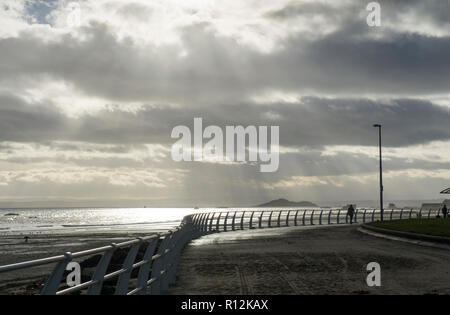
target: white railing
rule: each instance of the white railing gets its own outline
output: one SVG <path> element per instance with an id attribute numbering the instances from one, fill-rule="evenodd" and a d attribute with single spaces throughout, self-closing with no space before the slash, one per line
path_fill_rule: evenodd
<path id="1" fill-rule="evenodd" d="M 195 229 L 199 230 L 202 233 L 221 232 L 260 228 L 286 227 L 293 226 L 322 225 L 361 223 L 378 221 L 382 218 L 380 211 L 375 209 L 356 209 L 352 220 L 347 214 L 347 210 L 337 209 L 317 209 L 313 210 L 247 210 L 199 213 L 190 216 Z M 388 221 L 401 219 L 422 218 L 431 218 L 436 216 L 440 213 L 440 209 L 435 211 L 431 209 L 426 211 L 409 209 L 398 209 L 392 210 L 384 210 L 384 220 Z"/>
<path id="2" fill-rule="evenodd" d="M 187 218 L 177 229 L 165 233 L 152 235 L 120 243 L 75 253 L 68 252 L 63 255 L 4 266 L 0 266 L 0 273 L 13 271 L 51 264 L 56 264 L 41 291 L 41 295 L 61 295 L 75 293 L 84 293 L 90 295 L 101 295 L 103 284 L 107 281 L 116 279 L 115 290 L 115 295 L 124 295 L 147 294 L 159 294 L 166 291 L 170 284 L 174 284 L 180 254 L 185 244 L 199 235 Z M 90 280 L 68 288 L 63 278 L 69 263 L 79 258 L 91 257 L 98 254 L 102 255 Z M 122 263 L 122 268 L 107 273 L 114 254 L 119 248 L 128 250 L 127 254 Z M 142 259 L 136 262 L 136 258 L 141 247 L 145 248 Z M 133 270 L 139 270 L 136 279 L 131 279 Z"/>
<path id="3" fill-rule="evenodd" d="M 350 220 L 346 210 L 330 209 L 310 210 L 251 210 L 196 213 L 185 217 L 179 227 L 172 231 L 160 234 L 156 234 L 120 243 L 74 253 L 67 252 L 63 255 L 4 266 L 0 266 L 0 273 L 11 272 L 34 267 L 56 264 L 39 294 L 48 295 L 81 294 L 96 295 L 102 293 L 103 284 L 107 281 L 115 281 L 114 294 L 119 295 L 152 294 L 160 294 L 166 292 L 171 284 L 175 282 L 177 268 L 182 249 L 190 241 L 205 234 L 248 229 L 314 225 L 349 224 Z M 64 277 L 68 264 L 80 258 L 88 258 L 94 255 L 101 255 L 93 273 L 89 280 L 68 288 Z M 391 220 L 417 218 L 430 218 L 438 215 L 440 210 L 419 211 L 411 209 L 384 210 L 384 220 Z M 353 223 L 360 223 L 371 222 L 380 220 L 380 211 L 373 209 L 357 209 L 353 218 Z M 118 249 L 128 250 L 121 264 L 122 268 L 115 270 L 109 270 L 112 258 Z M 143 251 L 143 257 L 136 262 L 139 250 Z M 135 269 L 138 274 L 133 276 Z"/>

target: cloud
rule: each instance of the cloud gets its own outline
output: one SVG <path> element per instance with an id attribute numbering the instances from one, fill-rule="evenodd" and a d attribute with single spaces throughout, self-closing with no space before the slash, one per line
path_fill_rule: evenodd
<path id="1" fill-rule="evenodd" d="M 8 185 L 13 182 L 36 183 L 45 183 L 66 184 L 75 185 L 88 183 L 96 181 L 104 182 L 106 184 L 117 186 L 143 186 L 159 188 L 166 188 L 170 185 L 178 185 L 184 175 L 184 171 L 175 169 L 171 170 L 151 169 L 134 169 L 122 167 L 113 169 L 109 168 L 92 168 L 72 166 L 72 167 L 64 165 L 63 167 L 58 167 L 36 168 L 32 170 L 20 171 L 22 170 L 8 171 L 0 171 L 0 181 L 2 185 Z"/>
<path id="2" fill-rule="evenodd" d="M 81 94 L 118 102 L 146 102 L 184 106 L 216 106 L 251 98 L 261 93 L 269 93 L 274 90 L 294 94 L 306 95 L 349 96 L 384 95 L 400 97 L 448 93 L 447 88 L 450 82 L 450 63 L 447 57 L 450 47 L 450 38 L 446 36 L 431 36 L 427 34 L 383 30 L 376 34 L 356 16 L 350 19 L 344 19 L 340 28 L 316 38 L 311 38 L 300 31 L 289 31 L 288 36 L 277 39 L 277 49 L 267 53 L 256 50 L 235 36 L 217 31 L 217 21 L 192 22 L 176 29 L 180 42 L 159 44 L 119 36 L 113 24 L 94 20 L 83 26 L 75 33 L 62 33 L 49 29 L 44 41 L 42 33 L 32 29 L 23 32 L 17 37 L 11 37 L 0 40 L 1 64 L 2 70 L 1 81 L 19 80 L 28 88 L 41 84 L 42 80 L 69 82 Z M 270 18 L 260 24 L 270 23 Z"/>
<path id="3" fill-rule="evenodd" d="M 382 28 L 369 28 L 366 23 L 365 1 L 300 1 L 280 0 L 268 2 L 242 1 L 162 0 L 149 1 L 81 0 L 81 27 L 67 25 L 67 1 L 4 1 L 0 6 L 0 181 L 3 197 L 33 194 L 45 196 L 56 192 L 66 197 L 82 198 L 97 194 L 107 198 L 120 194 L 121 198 L 194 198 L 220 202 L 230 200 L 236 203 L 273 197 L 284 193 L 294 200 L 300 186 L 306 198 L 354 196 L 373 197 L 377 164 L 377 135 L 372 123 L 383 123 L 383 141 L 387 180 L 394 184 L 391 196 L 407 196 L 407 188 L 414 192 L 424 190 L 429 195 L 449 178 L 435 175 L 449 167 L 446 148 L 450 139 L 450 96 L 448 89 L 450 82 L 450 30 L 445 8 L 440 1 L 382 1 Z M 168 153 L 174 140 L 170 138 L 171 129 L 178 125 L 192 126 L 194 117 L 202 117 L 205 125 L 279 125 L 282 150 L 279 172 L 268 175 L 258 173 L 258 166 L 245 163 L 173 163 Z"/>

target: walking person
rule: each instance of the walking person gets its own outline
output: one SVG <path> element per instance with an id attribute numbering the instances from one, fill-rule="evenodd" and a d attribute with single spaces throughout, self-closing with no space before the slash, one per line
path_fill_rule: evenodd
<path id="1" fill-rule="evenodd" d="M 348 206 L 347 216 L 351 217 L 350 218 L 350 224 L 353 224 L 353 218 L 355 211 L 355 210 L 352 204 L 350 204 L 349 208 Z"/>
<path id="2" fill-rule="evenodd" d="M 448 210 L 446 205 L 444 203 L 444 205 L 441 211 L 442 211 L 443 217 L 444 219 L 447 218 L 448 214 Z"/>

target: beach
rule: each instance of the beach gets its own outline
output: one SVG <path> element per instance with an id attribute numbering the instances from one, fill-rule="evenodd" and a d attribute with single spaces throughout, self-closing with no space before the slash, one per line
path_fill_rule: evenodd
<path id="1" fill-rule="evenodd" d="M 2 236 L 0 243 L 0 265 L 5 265 L 64 254 L 66 251 L 75 252 L 95 248 L 111 244 L 112 242 L 117 243 L 148 235 L 154 233 L 154 231 L 137 230 L 133 231 L 101 232 L 76 232 L 60 234 L 46 234 L 32 235 L 28 242 L 25 242 L 23 235 L 18 235 Z M 50 264 L 45 266 L 32 268 L 28 268 L 12 272 L 0 273 L 0 294 L 38 294 L 41 286 L 49 276 L 55 264 Z"/>
<path id="2" fill-rule="evenodd" d="M 248 231 L 239 231 L 207 235 L 190 243 L 184 250 L 177 275 L 176 284 L 169 289 L 169 294 L 223 295 L 246 294 L 265 295 L 292 294 L 296 295 L 325 294 L 450 294 L 450 272 L 448 265 L 450 258 L 450 250 L 439 249 L 383 239 L 360 233 L 357 225 L 278 228 Z M 369 287 L 366 283 L 367 272 L 366 267 L 369 262 L 378 262 L 381 267 L 381 287 Z"/>

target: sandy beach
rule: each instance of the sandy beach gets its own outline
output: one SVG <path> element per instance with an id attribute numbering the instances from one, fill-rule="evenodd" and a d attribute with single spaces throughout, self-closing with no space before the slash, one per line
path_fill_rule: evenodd
<path id="1" fill-rule="evenodd" d="M 358 232 L 356 226 L 327 226 L 319 227 L 279 228 L 249 231 L 240 231 L 208 235 L 192 242 L 185 250 L 182 256 L 175 286 L 169 290 L 169 294 L 197 294 L 201 295 L 218 294 L 267 294 L 271 295 L 286 294 L 450 294 L 450 272 L 448 263 L 450 259 L 450 251 L 378 238 Z M 368 287 L 366 283 L 367 272 L 366 267 L 369 262 L 378 262 L 381 266 L 381 287 Z"/>
<path id="2" fill-rule="evenodd" d="M 75 252 L 107 245 L 113 242 L 117 243 L 150 234 L 145 231 L 120 231 L 116 232 L 79 232 L 59 234 L 40 234 L 32 235 L 26 244 L 23 235 L 2 236 L 0 243 L 0 265 L 5 265 L 37 259 L 53 256 L 60 255 L 68 251 Z M 13 272 L 0 273 L 0 294 L 37 294 L 42 284 L 47 278 L 55 264 L 51 264 L 46 266 L 25 269 Z"/>

